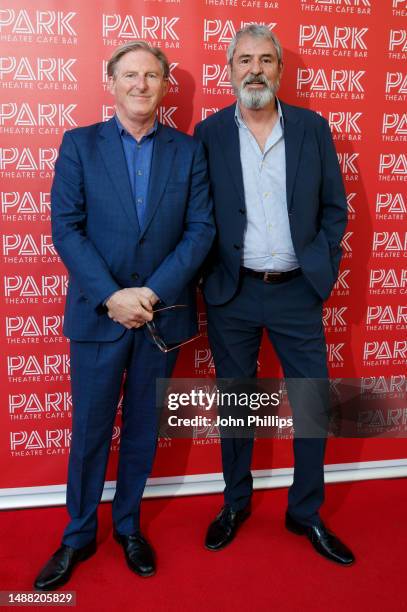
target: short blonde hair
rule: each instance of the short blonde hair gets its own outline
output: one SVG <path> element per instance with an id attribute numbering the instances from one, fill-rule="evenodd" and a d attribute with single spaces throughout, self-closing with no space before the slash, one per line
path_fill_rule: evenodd
<path id="1" fill-rule="evenodd" d="M 116 74 L 117 64 L 123 56 L 130 52 L 141 50 L 151 53 L 159 62 L 162 68 L 163 73 L 163 77 L 165 80 L 169 78 L 170 72 L 169 62 L 165 54 L 159 49 L 150 45 L 144 41 L 131 41 L 117 48 L 109 60 L 107 66 L 107 73 L 108 77 L 115 78 Z"/>

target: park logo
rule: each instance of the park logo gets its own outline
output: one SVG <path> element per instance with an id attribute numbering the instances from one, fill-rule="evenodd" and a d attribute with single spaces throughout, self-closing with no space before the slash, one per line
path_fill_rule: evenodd
<path id="1" fill-rule="evenodd" d="M 219 19 L 204 19 L 203 34 L 203 42 L 205 50 L 216 51 L 226 51 L 233 38 L 234 38 L 237 32 L 253 22 L 243 21 L 243 20 L 237 23 L 230 19 L 225 20 Z M 276 23 L 255 22 L 259 25 L 266 25 L 271 32 L 276 27 Z"/>
<path id="2" fill-rule="evenodd" d="M 5 275 L 3 278 L 3 287 L 5 303 L 11 305 L 22 304 L 26 305 L 30 304 L 47 303 L 62 303 L 63 299 L 67 294 L 68 284 L 68 275 L 64 274 L 60 275 L 41 275 L 38 279 L 31 275 L 24 276 L 20 275 Z"/>
<path id="3" fill-rule="evenodd" d="M 57 253 L 52 241 L 52 236 L 49 234 L 42 234 L 35 236 L 32 234 L 15 234 L 3 234 L 2 239 L 2 251 L 4 263 L 12 264 L 35 264 L 44 263 L 51 264 L 60 263 L 61 260 Z"/>
<path id="4" fill-rule="evenodd" d="M 371 269 L 369 279 L 369 293 L 372 295 L 407 295 L 407 269 L 396 269 L 392 268 L 388 269 L 380 268 L 382 269 Z"/>
<path id="5" fill-rule="evenodd" d="M 328 363 L 330 367 L 335 368 L 340 368 L 344 367 L 344 362 L 343 349 L 346 343 L 328 343 L 327 346 L 327 351 Z"/>
<path id="6" fill-rule="evenodd" d="M 12 457 L 53 455 L 61 455 L 68 454 L 71 443 L 71 428 L 56 429 L 43 431 L 37 430 L 32 430 L 10 431 L 10 449 Z"/>
<path id="7" fill-rule="evenodd" d="M 8 43 L 31 43 L 53 45 L 59 44 L 70 45 L 76 45 L 78 42 L 77 33 L 74 22 L 77 16 L 77 12 L 70 12 L 47 10 L 31 10 L 23 9 L 17 10 L 13 8 L 2 8 L 0 11 L 0 41 Z"/>
<path id="8" fill-rule="evenodd" d="M 348 193 L 346 197 L 347 201 L 347 203 L 348 221 L 352 221 L 356 219 L 356 212 L 355 203 L 354 201 L 358 193 L 353 192 L 349 193 Z"/>
<path id="9" fill-rule="evenodd" d="M 392 101 L 396 102 L 401 101 L 405 102 L 407 99 L 407 73 L 397 72 L 386 72 L 385 91 L 385 97 L 386 101 Z"/>
<path id="10" fill-rule="evenodd" d="M 301 24 L 299 27 L 299 51 L 301 55 L 332 57 L 361 58 L 368 58 L 368 49 L 366 41 L 367 35 L 370 29 L 366 27 L 360 28 L 352 26 L 333 26 L 309 24 Z"/>
<path id="11" fill-rule="evenodd" d="M 50 192 L 40 192 L 36 194 L 32 192 L 14 192 L 0 191 L 0 203 L 3 222 L 29 222 L 36 223 L 42 221 L 50 221 Z"/>
<path id="12" fill-rule="evenodd" d="M 361 112 L 337 111 L 330 111 L 327 118 L 332 132 L 333 139 L 336 141 L 350 141 L 354 142 L 356 141 L 360 142 L 362 139 L 362 133 L 359 121 L 364 114 Z"/>
<path id="13" fill-rule="evenodd" d="M 350 295 L 350 287 L 349 283 L 350 269 L 340 270 L 337 280 L 335 284 L 332 292 L 332 296 L 337 296 L 342 297 Z"/>
<path id="14" fill-rule="evenodd" d="M 64 129 L 77 127 L 78 123 L 72 114 L 77 108 L 78 104 L 51 103 L 41 104 L 43 103 L 32 104 L 28 102 L 16 103 L 17 102 L 0 103 L 0 134 L 11 134 L 32 136 L 33 135 L 55 135 L 60 133 Z"/>
<path id="15" fill-rule="evenodd" d="M 382 132 L 382 140 L 386 142 L 407 142 L 407 114 L 406 112 L 402 114 L 400 113 L 383 113 Z"/>
<path id="16" fill-rule="evenodd" d="M 403 193 L 376 193 L 376 219 L 381 221 L 386 220 L 403 220 L 405 215 L 407 212 L 407 207 Z"/>
<path id="17" fill-rule="evenodd" d="M 7 370 L 8 378 L 10 383 L 15 383 L 54 382 L 63 382 L 69 380 L 70 364 L 69 354 L 61 353 L 56 354 L 25 355 L 7 355 Z"/>
<path id="18" fill-rule="evenodd" d="M 54 419 L 70 417 L 72 412 L 72 396 L 70 392 L 64 391 L 58 391 L 56 392 L 47 392 L 41 395 L 36 393 L 27 393 L 9 394 L 8 399 L 8 405 L 10 420 L 35 420 L 39 421 L 44 418 L 49 419 Z"/>
<path id="19" fill-rule="evenodd" d="M 394 340 L 392 341 L 365 341 L 363 352 L 363 362 L 365 366 L 404 365 L 407 363 L 407 340 Z"/>
<path id="20" fill-rule="evenodd" d="M 340 167 L 344 180 L 350 182 L 359 180 L 359 174 L 358 159 L 360 154 L 358 153 L 343 152 L 337 154 Z"/>
<path id="21" fill-rule="evenodd" d="M 320 13 L 336 15 L 340 14 L 343 15 L 362 15 L 367 16 L 371 14 L 371 0 L 301 0 L 301 9 L 305 12 L 310 12 L 320 14 Z"/>
<path id="22" fill-rule="evenodd" d="M 48 179 L 53 178 L 54 169 L 54 165 L 58 155 L 57 147 L 44 148 L 40 147 L 35 149 L 28 147 L 9 147 L 7 148 L 0 148 L 0 177 L 12 179 L 19 178 L 24 178 L 28 179 L 35 178 Z"/>
<path id="23" fill-rule="evenodd" d="M 42 317 L 32 315 L 28 316 L 6 316 L 5 321 L 7 344 L 19 344 L 38 343 L 40 339 L 45 343 L 67 342 L 62 336 L 63 316 L 59 315 L 43 315 Z"/>
<path id="24" fill-rule="evenodd" d="M 389 31 L 388 54 L 389 59 L 403 60 L 407 59 L 407 29 L 392 30 Z"/>
<path id="25" fill-rule="evenodd" d="M 396 182 L 407 182 L 407 154 L 403 153 L 399 154 L 393 153 L 380 153 L 378 172 L 379 170 L 379 181 Z"/>
<path id="26" fill-rule="evenodd" d="M 345 314 L 349 308 L 345 306 L 339 307 L 334 307 L 326 306 L 323 310 L 323 323 L 325 328 L 325 332 L 330 333 L 334 333 L 345 332 L 347 328 L 347 322 Z"/>
<path id="27" fill-rule="evenodd" d="M 203 348 L 201 349 L 195 349 L 194 356 L 194 372 L 195 376 L 200 375 L 214 374 L 214 363 L 213 359 L 212 354 L 209 348 Z"/>
<path id="28" fill-rule="evenodd" d="M 366 326 L 369 331 L 390 331 L 394 330 L 398 331 L 407 329 L 407 306 L 401 305 L 396 306 L 388 305 L 371 305 L 367 307 L 366 318 Z"/>
<path id="29" fill-rule="evenodd" d="M 328 69 L 308 67 L 305 68 L 297 67 L 296 94 L 298 98 L 309 98 L 347 100 L 363 100 L 365 92 L 363 81 L 366 74 L 366 70 L 340 69 Z"/>
<path id="30" fill-rule="evenodd" d="M 407 232 L 404 233 L 395 231 L 391 232 L 386 231 L 384 232 L 374 232 L 373 236 L 372 251 L 373 258 L 396 258 L 407 257 Z"/>
<path id="31" fill-rule="evenodd" d="M 42 57 L 30 58 L 26 56 L 19 57 L 15 56 L 4 56 L 0 58 L 0 87 L 11 89 L 33 89 L 34 84 L 38 90 L 49 91 L 78 91 L 78 84 L 75 72 L 77 58 L 47 57 Z"/>
<path id="32" fill-rule="evenodd" d="M 115 14 L 102 14 L 102 37 L 105 45 L 113 45 L 122 44 L 128 41 L 139 40 L 144 40 L 152 43 L 154 46 L 167 48 L 180 48 L 180 38 L 177 30 L 181 17 L 157 16 L 139 16 L 135 17 L 129 14 L 123 15 L 116 13 Z"/>

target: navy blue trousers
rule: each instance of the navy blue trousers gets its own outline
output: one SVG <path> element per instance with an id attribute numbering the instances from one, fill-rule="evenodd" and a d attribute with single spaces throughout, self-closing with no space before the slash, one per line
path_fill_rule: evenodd
<path id="1" fill-rule="evenodd" d="M 143 329 L 126 331 L 122 337 L 113 342 L 71 342 L 71 379 L 73 406 L 72 437 L 68 471 L 67 504 L 70 521 L 64 532 L 63 543 L 79 549 L 96 537 L 97 523 L 97 509 L 102 495 L 116 412 L 125 371 L 121 437 L 116 490 L 112 508 L 114 525 L 119 533 L 129 535 L 139 530 L 140 503 L 147 479 L 151 471 L 157 443 L 159 413 L 156 404 L 156 378 L 169 378 L 175 364 L 177 351 L 165 354 L 147 339 Z"/>
<path id="2" fill-rule="evenodd" d="M 286 378 L 299 378 L 328 379 L 326 345 L 322 320 L 322 301 L 302 275 L 280 284 L 267 284 L 256 278 L 243 276 L 238 294 L 229 302 L 220 306 L 207 306 L 208 320 L 208 335 L 218 378 L 250 378 L 256 376 L 258 355 L 264 328 L 265 329 L 280 361 Z M 308 525 L 316 524 L 320 521 L 318 512 L 324 498 L 324 479 L 323 466 L 326 438 L 322 436 L 318 438 L 295 437 L 294 442 L 294 479 L 288 495 L 288 512 L 297 520 Z M 243 509 L 250 500 L 252 492 L 252 476 L 250 470 L 253 446 L 253 438 L 222 438 L 222 460 L 225 483 L 224 502 L 234 510 Z M 293 407 L 294 428 L 300 416 L 301 407 L 297 403 Z"/>

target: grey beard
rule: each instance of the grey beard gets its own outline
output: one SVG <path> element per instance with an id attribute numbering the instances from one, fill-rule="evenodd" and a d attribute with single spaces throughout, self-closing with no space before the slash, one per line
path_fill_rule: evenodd
<path id="1" fill-rule="evenodd" d="M 261 90 L 249 90 L 245 88 L 246 83 L 244 81 L 238 88 L 234 87 L 235 94 L 241 104 L 245 107 L 252 110 L 257 110 L 265 107 L 273 100 L 279 88 L 279 81 L 272 85 L 268 80 L 265 84 L 265 88 Z"/>

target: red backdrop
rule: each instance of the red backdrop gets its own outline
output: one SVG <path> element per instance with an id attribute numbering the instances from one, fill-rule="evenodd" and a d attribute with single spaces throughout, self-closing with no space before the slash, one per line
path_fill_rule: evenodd
<path id="1" fill-rule="evenodd" d="M 171 61 L 171 88 L 159 112 L 161 122 L 191 133 L 196 122 L 234 101 L 226 72 L 225 50 L 236 30 L 250 22 L 265 23 L 279 35 L 285 50 L 285 68 L 280 95 L 282 100 L 314 109 L 330 120 L 348 195 L 349 223 L 343 243 L 345 254 L 336 288 L 324 311 L 330 367 L 333 377 L 391 377 L 394 383 L 402 383 L 407 361 L 406 321 L 407 317 L 406 225 L 407 135 L 406 0 L 134 0 L 101 0 L 95 4 L 71 0 L 5 0 L 0 11 L 0 158 L 2 241 L 0 302 L 1 378 L 0 447 L 1 459 L 0 488 L 64 484 L 69 445 L 71 406 L 70 402 L 68 344 L 61 334 L 63 308 L 67 279 L 66 271 L 51 243 L 49 193 L 57 151 L 64 130 L 110 118 L 113 112 L 112 99 L 106 90 L 105 65 L 114 47 L 132 39 L 143 38 L 165 51 Z M 161 441 L 153 475 L 158 476 L 220 472 L 219 441 L 209 436 L 201 440 Z M 328 463 L 407 458 L 405 440 L 335 440 L 329 445 Z M 188 346 L 179 359 L 176 376 L 201 377 L 213 376 L 213 365 L 205 336 L 198 344 Z M 291 446 L 287 441 L 257 441 L 254 468 L 292 466 Z M 268 376 L 279 372 L 270 344 L 263 342 L 259 375 Z M 120 422 L 118 418 L 108 479 L 113 480 Z M 201 331 L 205 334 L 205 312 L 200 308 Z"/>

